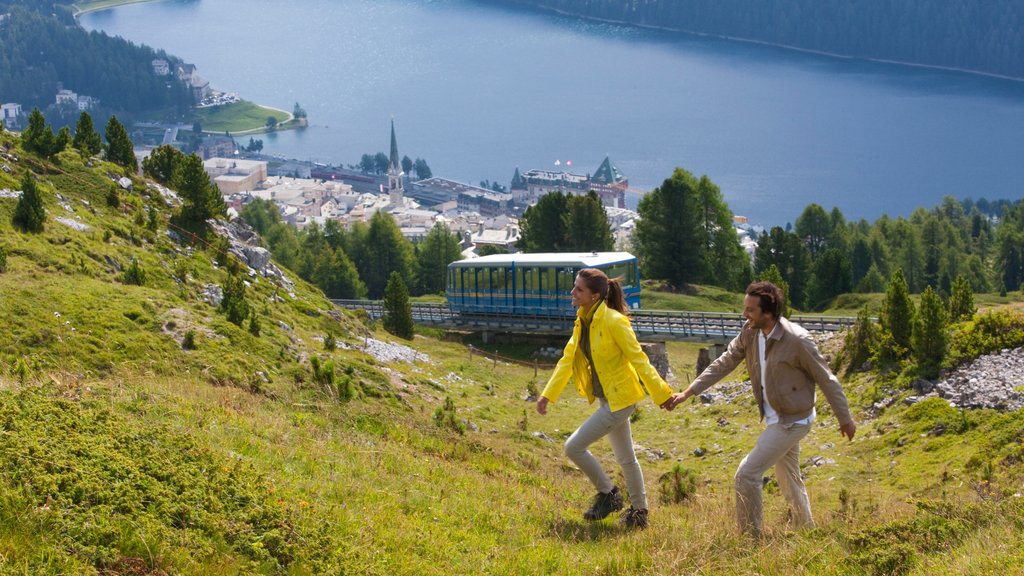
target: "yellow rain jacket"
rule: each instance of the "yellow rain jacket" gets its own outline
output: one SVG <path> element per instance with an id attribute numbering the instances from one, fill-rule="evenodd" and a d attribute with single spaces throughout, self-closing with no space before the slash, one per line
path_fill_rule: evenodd
<path id="1" fill-rule="evenodd" d="M 645 395 L 644 387 L 658 406 L 663 403 L 674 393 L 651 364 L 636 338 L 628 317 L 615 310 L 608 308 L 602 300 L 593 312 L 589 330 L 591 353 L 598 377 L 611 410 L 616 411 L 639 402 Z M 578 347 L 583 324 L 580 307 L 572 334 L 542 394 L 552 403 L 556 401 L 571 377 L 579 394 L 593 404 L 594 398 L 590 365 L 583 351 Z"/>

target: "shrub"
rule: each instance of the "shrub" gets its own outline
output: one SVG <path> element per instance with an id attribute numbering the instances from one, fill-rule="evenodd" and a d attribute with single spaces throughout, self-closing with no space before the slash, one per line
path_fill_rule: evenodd
<path id="1" fill-rule="evenodd" d="M 924 431 L 941 430 L 945 432 L 958 433 L 965 431 L 971 426 L 964 411 L 953 408 L 946 400 L 936 397 L 931 397 L 917 403 L 910 407 L 903 413 L 902 418 L 906 423 L 914 425 L 914 428 Z"/>
<path id="2" fill-rule="evenodd" d="M 12 220 L 13 225 L 27 232 L 41 232 L 44 228 L 46 215 L 41 196 L 33 176 L 27 171 L 21 180 L 22 193 L 17 203 Z"/>
<path id="3" fill-rule="evenodd" d="M 324 338 L 324 349 L 328 351 L 332 351 L 336 349 L 336 340 L 332 334 L 328 333 Z"/>
<path id="4" fill-rule="evenodd" d="M 249 322 L 248 329 L 251 334 L 256 337 L 260 336 L 261 327 L 257 313 L 252 313 L 249 318 Z"/>
<path id="5" fill-rule="evenodd" d="M 444 404 L 435 411 L 434 415 L 435 425 L 438 427 L 444 427 L 449 428 L 461 435 L 465 433 L 466 427 L 464 423 L 458 420 L 456 413 L 456 406 L 450 397 L 446 397 Z"/>
<path id="6" fill-rule="evenodd" d="M 666 504 L 681 503 L 691 498 L 696 492 L 696 476 L 693 470 L 686 468 L 681 464 L 677 463 L 670 471 L 662 475 L 659 480 L 660 498 L 662 503 Z"/>
<path id="7" fill-rule="evenodd" d="M 225 313 L 227 320 L 237 326 L 241 326 L 243 321 L 249 316 L 250 310 L 249 304 L 245 299 L 246 286 L 243 278 L 237 275 L 230 275 L 222 286 L 223 298 L 220 305 L 220 310 Z"/>
<path id="8" fill-rule="evenodd" d="M 146 278 L 146 273 L 140 266 L 137 260 L 133 258 L 130 265 L 123 272 L 121 279 L 124 284 L 135 285 L 141 286 L 145 284 Z"/>
<path id="9" fill-rule="evenodd" d="M 196 341 L 195 334 L 194 330 L 190 329 L 185 332 L 182 343 L 182 348 L 185 350 L 196 350 Z"/>
<path id="10" fill-rule="evenodd" d="M 120 197 L 117 186 L 112 183 L 106 195 L 106 202 L 109 207 L 114 208 L 118 208 L 120 205 Z"/>
<path id="11" fill-rule="evenodd" d="M 858 371 L 872 356 L 874 350 L 878 349 L 879 335 L 879 327 L 870 317 L 867 306 L 863 306 L 859 312 L 855 323 L 844 345 L 843 355 L 849 359 L 848 372 Z"/>
<path id="12" fill-rule="evenodd" d="M 1005 349 L 1024 346 L 1024 315 L 1016 311 L 1004 310 L 994 310 L 974 317 L 975 319 L 955 326 L 950 341 L 948 360 L 951 365 L 956 365 L 983 355 Z"/>
<path id="13" fill-rule="evenodd" d="M 0 247 L 0 273 L 6 272 L 7 268 L 7 254 L 6 250 L 2 247 Z"/>

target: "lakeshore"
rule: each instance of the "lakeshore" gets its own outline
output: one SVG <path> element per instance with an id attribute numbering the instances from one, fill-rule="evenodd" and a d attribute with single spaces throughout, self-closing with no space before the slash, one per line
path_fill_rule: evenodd
<path id="1" fill-rule="evenodd" d="M 310 112 L 308 129 L 280 131 L 264 142 L 263 154 L 346 166 L 386 145 L 388 118 L 394 118 L 402 135 L 403 153 L 429 159 L 433 172 L 459 182 L 507 182 L 515 170 L 551 169 L 557 159 L 581 175 L 592 171 L 608 155 L 636 190 L 653 190 L 679 166 L 715 182 L 732 210 L 762 225 L 786 225 L 811 203 L 838 209 L 849 219 L 909 216 L 918 206 L 938 204 L 945 195 L 1014 199 L 1019 197 L 1024 168 L 1014 156 L 1024 125 L 1024 87 L 1016 82 L 770 49 L 749 44 L 495 8 L 470 0 L 400 0 L 261 4 L 261 10 L 247 10 L 240 0 L 214 2 L 149 2 L 81 18 L 83 26 L 158 47 L 196 63 L 210 79 L 253 100 L 289 110 L 297 100 Z M 315 21 L 290 18 L 299 5 L 320 15 Z M 236 46 L 247 46 L 246 58 L 238 58 Z M 195 31 L 186 39 L 175 28 Z"/>
<path id="2" fill-rule="evenodd" d="M 205 107 L 193 108 L 194 122 L 199 122 L 203 128 L 203 134 L 226 134 L 232 136 L 246 136 L 300 128 L 307 126 L 305 118 L 295 118 L 291 112 L 270 106 L 241 100 L 232 103 Z M 76 21 L 84 14 L 106 10 L 128 5 L 151 2 L 156 0 L 91 0 L 72 4 Z M 271 129 L 268 124 L 268 120 L 272 116 L 276 122 Z"/>

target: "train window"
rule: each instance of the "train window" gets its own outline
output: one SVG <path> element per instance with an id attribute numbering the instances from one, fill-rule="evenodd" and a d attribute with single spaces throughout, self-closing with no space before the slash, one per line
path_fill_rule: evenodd
<path id="1" fill-rule="evenodd" d="M 557 287 L 557 291 L 559 292 L 568 294 L 572 289 L 575 282 L 576 270 L 570 267 L 557 269 L 558 282 Z"/>
<path id="2" fill-rule="evenodd" d="M 557 290 L 557 270 L 554 268 L 546 268 L 542 270 L 542 278 L 541 289 L 546 292 L 550 293 Z"/>
<path id="3" fill-rule="evenodd" d="M 461 270 L 460 268 L 454 268 L 449 270 L 449 282 L 452 287 L 453 291 L 461 291 L 462 287 Z"/>
<path id="4" fill-rule="evenodd" d="M 528 268 L 523 268 L 523 286 L 525 290 L 535 292 L 540 290 L 540 268 L 530 267 Z"/>
<path id="5" fill-rule="evenodd" d="M 626 262 L 615 264 L 604 269 L 609 278 L 621 278 L 621 286 L 625 289 L 636 287 L 635 263 L 631 262 Z"/>
<path id="6" fill-rule="evenodd" d="M 490 269 L 484 268 L 476 269 L 478 270 L 477 279 L 478 289 L 481 291 L 486 291 L 491 289 L 490 274 Z"/>
<path id="7" fill-rule="evenodd" d="M 475 273 L 476 269 L 474 268 L 467 268 L 462 271 L 463 272 L 462 277 L 463 277 L 464 289 L 468 292 L 474 292 L 476 289 Z"/>
<path id="8" fill-rule="evenodd" d="M 492 270 L 492 288 L 497 291 L 504 293 L 507 289 L 507 280 L 506 269 L 502 268 L 496 268 Z"/>

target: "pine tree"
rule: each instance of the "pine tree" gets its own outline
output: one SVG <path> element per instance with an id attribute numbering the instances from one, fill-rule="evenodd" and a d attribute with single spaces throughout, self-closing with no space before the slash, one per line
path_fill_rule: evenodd
<path id="1" fill-rule="evenodd" d="M 407 288 L 399 272 L 392 272 L 389 277 L 385 291 L 383 306 L 384 306 L 383 327 L 390 333 L 401 338 L 412 339 L 414 333 L 413 326 L 412 311 Z"/>
<path id="2" fill-rule="evenodd" d="M 770 282 L 776 286 L 782 291 L 783 297 L 779 311 L 779 315 L 784 317 L 788 316 L 789 296 L 789 285 L 783 278 L 777 266 L 773 264 L 758 276 L 758 281 L 766 281 Z"/>
<path id="3" fill-rule="evenodd" d="M 204 237 L 208 230 L 207 219 L 223 216 L 226 210 L 223 198 L 218 188 L 210 180 L 203 166 L 202 160 L 194 153 L 178 161 L 171 179 L 171 185 L 177 192 L 183 201 L 177 220 L 178 226 Z"/>
<path id="4" fill-rule="evenodd" d="M 102 151 L 102 140 L 99 134 L 95 130 L 93 122 L 91 117 L 88 113 L 83 111 L 78 119 L 75 130 L 72 146 L 81 152 L 84 156 L 92 156 L 97 154 Z"/>
<path id="5" fill-rule="evenodd" d="M 437 294 L 443 291 L 446 286 L 448 264 L 461 258 L 461 251 L 458 236 L 452 232 L 446 224 L 440 222 L 435 224 L 419 247 L 417 255 L 417 274 L 420 294 Z"/>
<path id="6" fill-rule="evenodd" d="M 111 116 L 106 126 L 105 135 L 108 143 L 106 158 L 109 161 L 126 168 L 132 173 L 136 172 L 138 168 L 138 163 L 134 154 L 133 145 L 126 130 L 122 124 L 117 120 L 116 116 Z"/>
<path id="7" fill-rule="evenodd" d="M 29 114 L 27 127 L 23 131 L 21 135 L 22 145 L 25 150 L 38 153 L 43 153 L 39 148 L 40 143 L 44 133 L 47 129 L 45 118 L 38 108 L 33 108 L 32 112 Z M 52 135 L 52 129 L 50 131 Z"/>
<path id="8" fill-rule="evenodd" d="M 920 375 L 925 378 L 937 378 L 948 349 L 948 337 L 946 329 L 948 319 L 946 310 L 939 296 L 929 285 L 921 295 L 920 308 L 914 323 L 912 338 L 913 350 Z"/>
<path id="9" fill-rule="evenodd" d="M 565 221 L 562 216 L 568 211 L 568 197 L 560 191 L 555 191 L 544 195 L 534 205 L 527 207 L 520 219 L 520 238 L 517 243 L 518 248 L 526 253 L 549 252 L 561 252 L 565 243 Z"/>
<path id="10" fill-rule="evenodd" d="M 220 309 L 225 315 L 227 320 L 238 326 L 242 326 L 243 321 L 250 315 L 250 307 L 245 298 L 246 286 L 243 278 L 239 275 L 229 274 L 228 278 L 222 286 L 223 297 L 220 305 Z"/>
<path id="11" fill-rule="evenodd" d="M 870 317 L 867 306 L 864 306 L 858 313 L 855 323 L 845 342 L 844 351 L 850 362 L 848 371 L 855 371 L 860 369 L 873 355 L 877 349 L 879 340 L 879 330 L 877 325 Z"/>
<path id="12" fill-rule="evenodd" d="M 30 173 L 26 171 L 21 182 L 22 193 L 17 203 L 12 219 L 12 224 L 26 232 L 43 232 L 46 215 L 41 195 L 34 178 Z"/>
<path id="13" fill-rule="evenodd" d="M 186 157 L 183 153 L 175 147 L 168 145 L 161 145 L 154 149 L 142 162 L 143 170 L 144 174 L 164 184 L 170 183 L 176 167 Z"/>
<path id="14" fill-rule="evenodd" d="M 50 156 L 55 155 L 67 149 L 72 140 L 70 130 L 67 126 L 63 126 L 58 132 L 54 141 L 53 147 L 50 151 Z"/>
<path id="15" fill-rule="evenodd" d="M 365 283 L 370 298 L 379 298 L 384 294 L 389 273 L 398 272 L 406 286 L 412 284 L 413 257 L 411 244 L 402 235 L 393 217 L 389 214 L 378 211 L 372 216 L 366 238 L 365 246 L 366 254 L 365 269 L 360 268 L 360 275 Z"/>
<path id="16" fill-rule="evenodd" d="M 565 233 L 564 251 L 608 251 L 614 249 L 614 240 L 606 213 L 600 199 L 593 190 L 586 195 L 579 196 L 575 195 L 569 197 L 566 202 L 566 211 L 562 216 L 563 226 Z"/>
<path id="17" fill-rule="evenodd" d="M 957 322 L 971 319 L 976 311 L 974 300 L 974 295 L 969 283 L 963 275 L 959 275 L 953 283 L 950 298 L 948 304 L 950 322 Z"/>
<path id="18" fill-rule="evenodd" d="M 910 297 L 902 269 L 897 269 L 888 284 L 882 306 L 880 317 L 881 326 L 885 334 L 891 341 L 891 346 L 884 346 L 885 358 L 889 360 L 902 358 L 911 348 L 911 340 L 914 323 L 914 306 Z"/>

